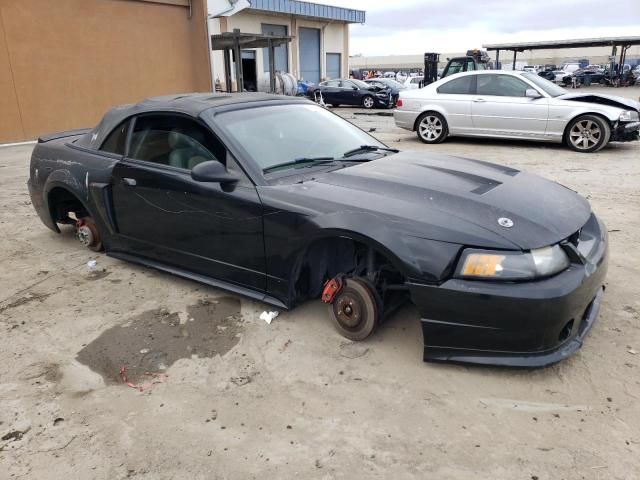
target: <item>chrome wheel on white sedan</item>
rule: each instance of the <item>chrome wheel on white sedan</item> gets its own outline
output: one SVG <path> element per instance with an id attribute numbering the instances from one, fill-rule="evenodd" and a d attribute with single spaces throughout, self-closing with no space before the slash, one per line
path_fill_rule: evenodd
<path id="1" fill-rule="evenodd" d="M 440 114 L 433 112 L 427 112 L 418 119 L 416 130 L 418 137 L 423 143 L 440 143 L 448 136 L 448 128 L 445 119 Z"/>
<path id="2" fill-rule="evenodd" d="M 600 150 L 608 143 L 610 136 L 610 128 L 607 122 L 599 117 L 592 115 L 582 115 L 573 120 L 569 125 L 565 137 L 565 141 L 569 147 L 576 151 L 586 153 L 594 152 Z"/>

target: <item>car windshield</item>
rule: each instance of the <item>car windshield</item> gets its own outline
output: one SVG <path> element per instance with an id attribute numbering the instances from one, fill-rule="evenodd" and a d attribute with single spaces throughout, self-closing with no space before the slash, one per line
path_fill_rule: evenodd
<path id="1" fill-rule="evenodd" d="M 385 148 L 383 144 L 347 121 L 319 106 L 308 104 L 288 104 L 230 111 L 209 118 L 211 123 L 215 123 L 239 144 L 262 170 L 278 165 L 302 159 L 315 159 L 340 158 L 347 152 L 365 145 L 370 145 Z"/>
<path id="2" fill-rule="evenodd" d="M 369 88 L 370 85 L 363 81 L 355 79 L 352 79 L 350 80 L 360 88 L 365 88 L 365 89 Z"/>
<path id="3" fill-rule="evenodd" d="M 532 73 L 523 73 L 522 76 L 533 83 L 552 97 L 557 97 L 561 95 L 568 93 L 565 89 L 544 78 Z"/>
<path id="4" fill-rule="evenodd" d="M 391 87 L 393 87 L 399 89 L 404 89 L 405 87 L 404 85 L 394 80 L 388 79 L 384 79 L 383 83 Z"/>

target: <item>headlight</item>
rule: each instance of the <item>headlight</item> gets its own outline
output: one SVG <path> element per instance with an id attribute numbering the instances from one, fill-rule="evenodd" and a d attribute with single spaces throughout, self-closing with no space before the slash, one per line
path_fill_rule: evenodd
<path id="1" fill-rule="evenodd" d="M 553 246 L 532 250 L 528 252 L 494 251 L 471 249 L 466 249 L 460 259 L 456 273 L 457 278 L 503 280 L 523 280 L 547 277 L 566 269 L 570 263 L 568 256 L 558 244 Z"/>
<path id="2" fill-rule="evenodd" d="M 624 112 L 620 114 L 619 119 L 621 121 L 636 121 L 640 120 L 640 116 L 638 112 L 636 111 L 628 110 L 630 111 L 624 111 Z"/>

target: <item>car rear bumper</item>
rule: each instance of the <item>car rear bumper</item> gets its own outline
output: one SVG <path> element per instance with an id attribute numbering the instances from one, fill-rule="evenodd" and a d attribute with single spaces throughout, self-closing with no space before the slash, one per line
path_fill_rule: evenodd
<path id="1" fill-rule="evenodd" d="M 439 286 L 409 283 L 410 294 L 420 313 L 424 340 L 424 360 L 529 368 L 543 367 L 560 361 L 576 351 L 593 325 L 598 314 L 602 298 L 608 258 L 606 231 L 600 223 L 592 217 L 599 227 L 598 240 L 592 248 L 589 256 L 581 261 L 573 261 L 568 269 L 553 277 L 536 281 L 516 283 L 505 283 L 451 279 Z"/>
<path id="2" fill-rule="evenodd" d="M 420 112 L 411 111 L 407 110 L 402 110 L 396 109 L 393 113 L 395 123 L 397 127 L 413 131 L 414 130 L 415 122 Z"/>

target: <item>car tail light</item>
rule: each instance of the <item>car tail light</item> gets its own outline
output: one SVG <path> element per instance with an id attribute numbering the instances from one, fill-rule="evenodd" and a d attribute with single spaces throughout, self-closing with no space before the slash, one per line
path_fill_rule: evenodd
<path id="1" fill-rule="evenodd" d="M 402 99 L 398 99 L 396 103 L 397 108 L 398 107 L 402 107 L 403 105 Z"/>

